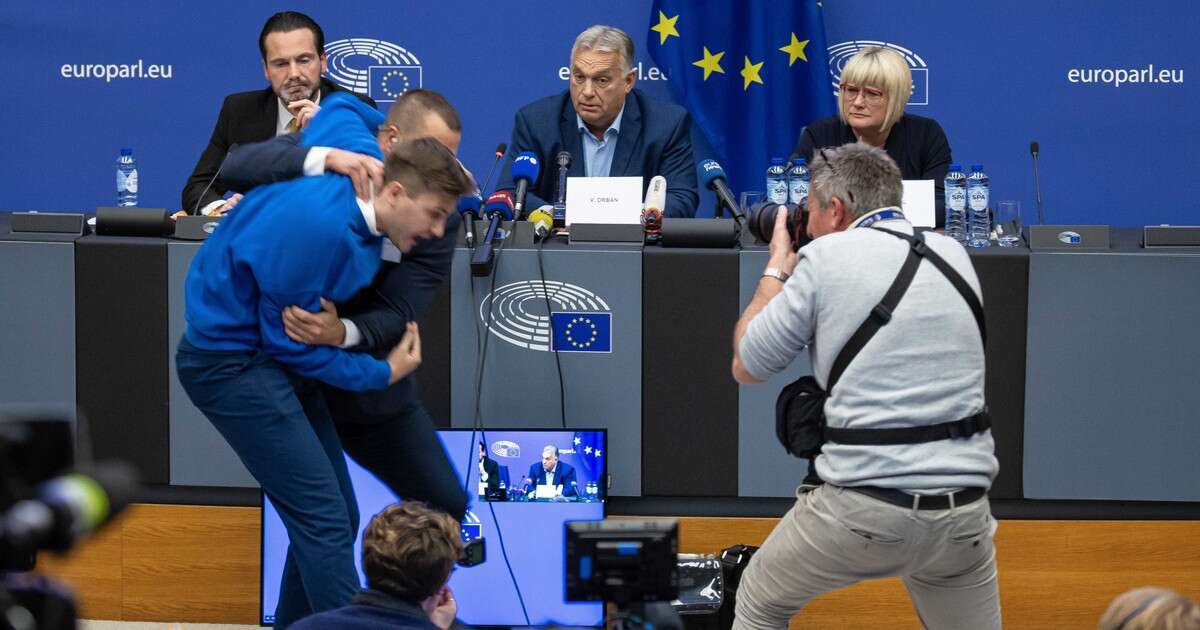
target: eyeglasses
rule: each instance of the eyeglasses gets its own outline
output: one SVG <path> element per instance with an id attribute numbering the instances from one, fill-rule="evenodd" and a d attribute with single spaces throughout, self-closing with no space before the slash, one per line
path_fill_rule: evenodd
<path id="1" fill-rule="evenodd" d="M 840 93 L 847 101 L 854 102 L 861 94 L 868 105 L 877 105 L 884 101 L 886 97 L 883 91 L 875 88 L 867 87 L 862 87 L 844 82 L 839 85 Z"/>
<path id="2" fill-rule="evenodd" d="M 825 163 L 829 168 L 831 173 L 835 176 L 839 175 L 832 161 L 826 152 L 826 148 L 821 148 L 819 151 L 821 156 Z M 846 192 L 850 203 L 854 205 L 854 196 L 851 190 L 847 186 Z"/>

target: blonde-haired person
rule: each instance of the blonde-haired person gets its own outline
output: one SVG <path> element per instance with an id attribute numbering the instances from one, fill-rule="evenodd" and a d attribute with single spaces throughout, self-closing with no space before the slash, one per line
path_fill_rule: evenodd
<path id="1" fill-rule="evenodd" d="M 1099 622 L 1099 630 L 1200 630 L 1200 605 L 1174 591 L 1158 587 L 1144 587 L 1128 591 L 1115 598 Z"/>
<path id="2" fill-rule="evenodd" d="M 932 179 L 935 183 L 936 227 L 944 227 L 944 179 L 952 160 L 950 146 L 942 127 L 933 119 L 906 113 L 904 107 L 912 91 L 911 73 L 905 60 L 893 50 L 881 47 L 870 47 L 859 50 L 842 68 L 838 99 L 839 116 L 816 120 L 803 129 L 793 152 L 811 162 L 814 150 L 860 141 L 884 149 L 900 168 L 903 179 Z"/>

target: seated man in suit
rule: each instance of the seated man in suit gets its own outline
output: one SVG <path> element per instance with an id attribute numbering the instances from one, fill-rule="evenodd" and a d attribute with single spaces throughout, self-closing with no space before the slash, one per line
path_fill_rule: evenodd
<path id="1" fill-rule="evenodd" d="M 271 86 L 264 89 L 231 94 L 225 98 L 209 142 L 182 190 L 182 210 L 187 213 L 219 215 L 231 208 L 241 199 L 240 193 L 224 200 L 228 188 L 217 176 L 223 160 L 234 145 L 260 141 L 298 130 L 318 111 L 322 97 L 345 89 L 321 77 L 326 68 L 323 29 L 308 16 L 298 12 L 286 11 L 271 16 L 264 25 L 259 38 L 264 74 Z M 313 169 L 326 163 L 318 161 L 311 164 L 305 163 L 308 174 L 320 175 Z M 313 160 L 325 159 L 330 152 L 313 153 Z M 359 99 L 374 107 L 375 103 L 368 97 L 355 94 Z M 346 156 L 339 152 L 334 158 Z"/>
<path id="2" fill-rule="evenodd" d="M 461 531 L 454 519 L 419 502 L 408 501 L 389 507 L 373 517 L 364 533 L 362 549 L 362 565 L 368 588 L 359 593 L 348 606 L 310 616 L 291 627 L 297 630 L 316 629 L 347 630 L 389 628 L 408 630 L 447 630 L 453 624 L 458 606 L 447 583 L 454 565 L 462 553 Z"/>
<path id="3" fill-rule="evenodd" d="M 478 465 L 480 473 L 480 495 L 489 497 L 496 496 L 499 491 L 500 483 L 500 472 L 498 463 L 494 460 L 488 457 L 485 443 L 479 442 L 479 461 Z"/>
<path id="4" fill-rule="evenodd" d="M 667 181 L 666 217 L 694 217 L 698 201 L 696 170 L 692 149 L 690 115 L 678 105 L 651 100 L 635 88 L 634 45 L 627 33 L 611 26 L 594 25 L 577 36 L 571 54 L 569 91 L 533 102 L 516 113 L 510 149 L 513 156 L 528 150 L 538 156 L 542 163 L 541 175 L 528 192 L 526 208 L 533 208 L 556 201 L 555 155 L 564 150 L 572 155 L 569 176 L 607 177 L 643 176 L 643 196 L 651 178 L 661 174 Z M 513 190 L 510 159 L 500 179 L 500 189 Z"/>
<path id="5" fill-rule="evenodd" d="M 577 496 L 577 488 L 576 473 L 573 467 L 568 464 L 559 461 L 559 453 L 557 447 L 548 445 L 543 448 L 541 461 L 531 465 L 528 475 L 529 494 L 536 494 L 536 486 L 547 485 L 554 488 L 557 495 L 566 497 Z"/>

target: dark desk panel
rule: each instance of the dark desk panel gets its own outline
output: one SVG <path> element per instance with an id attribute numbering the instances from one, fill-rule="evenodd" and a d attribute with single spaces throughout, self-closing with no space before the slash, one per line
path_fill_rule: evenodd
<path id="1" fill-rule="evenodd" d="M 169 483 L 168 363 L 167 272 L 165 239 L 86 236 L 75 242 L 76 347 L 77 403 L 90 422 L 94 455 L 98 459 L 119 458 L 133 463 L 148 483 Z"/>

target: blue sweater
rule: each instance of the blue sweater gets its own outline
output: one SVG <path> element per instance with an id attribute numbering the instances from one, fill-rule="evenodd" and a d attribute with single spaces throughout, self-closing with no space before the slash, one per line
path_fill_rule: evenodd
<path id="1" fill-rule="evenodd" d="M 350 179 L 330 172 L 322 177 L 308 177 L 252 189 L 222 222 L 193 259 L 185 286 L 186 339 L 198 348 L 217 351 L 260 350 L 296 373 L 348 390 L 382 389 L 388 385 L 390 370 L 388 363 L 365 354 L 351 353 L 332 347 L 297 343 L 286 336 L 281 311 L 290 304 L 319 313 L 321 297 L 342 302 L 370 283 L 380 264 L 381 237 L 373 235 L 357 203 Z M 383 121 L 383 115 L 349 95 L 333 94 L 323 99 L 321 108 L 303 135 L 307 146 L 330 146 L 383 158 L 373 133 Z"/>

